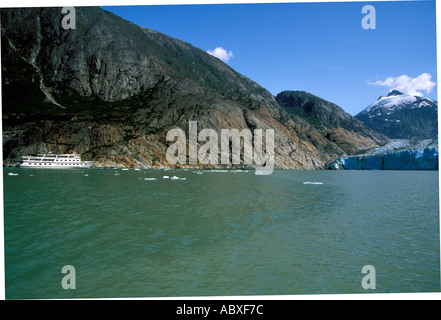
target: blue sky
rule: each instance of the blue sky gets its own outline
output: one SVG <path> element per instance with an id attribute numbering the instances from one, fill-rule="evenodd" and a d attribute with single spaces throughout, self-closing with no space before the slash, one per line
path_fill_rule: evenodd
<path id="1" fill-rule="evenodd" d="M 437 100 L 436 47 L 436 18 L 435 1 L 394 1 L 389 2 L 284 3 L 250 4 L 160 5 L 102 7 L 138 25 L 155 30 L 187 42 L 206 51 L 221 47 L 234 55 L 226 63 L 240 73 L 255 81 L 275 95 L 284 90 L 300 90 L 309 92 L 337 104 L 350 114 L 355 115 L 390 90 L 397 87 Z M 376 13 L 376 29 L 363 30 L 361 23 L 363 18 L 362 7 L 367 4 L 374 5 Z"/>

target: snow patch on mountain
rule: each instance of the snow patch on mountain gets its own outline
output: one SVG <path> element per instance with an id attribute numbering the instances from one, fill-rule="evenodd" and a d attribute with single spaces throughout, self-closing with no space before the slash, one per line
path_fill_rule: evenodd
<path id="1" fill-rule="evenodd" d="M 394 96 L 382 97 L 376 102 L 369 107 L 366 111 L 368 112 L 374 109 L 376 109 L 380 107 L 383 108 L 387 108 L 395 110 L 395 109 L 399 108 L 404 105 L 416 102 L 417 98 L 413 96 L 410 96 L 405 95 L 401 96 Z"/>

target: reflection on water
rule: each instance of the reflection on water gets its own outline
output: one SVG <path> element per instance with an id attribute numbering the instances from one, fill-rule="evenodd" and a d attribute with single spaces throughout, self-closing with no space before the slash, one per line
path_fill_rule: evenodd
<path id="1" fill-rule="evenodd" d="M 84 173 L 80 171 L 41 171 L 4 169 L 6 298 L 42 298 L 254 295 L 328 293 L 365 293 L 361 286 L 362 266 L 372 264 L 377 270 L 377 292 L 423 292 L 440 290 L 438 196 L 438 172 L 348 171 L 275 171 L 271 176 L 258 176 L 251 172 L 218 172 L 174 171 L 91 169 Z M 76 290 L 63 290 L 61 286 L 61 267 L 72 264 L 76 269 Z M 186 180 L 163 179 L 164 175 L 177 176 Z M 15 172 L 18 176 L 9 176 L 7 172 Z"/>

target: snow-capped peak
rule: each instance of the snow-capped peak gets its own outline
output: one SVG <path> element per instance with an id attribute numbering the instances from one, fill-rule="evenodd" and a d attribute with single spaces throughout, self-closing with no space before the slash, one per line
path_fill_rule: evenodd
<path id="1" fill-rule="evenodd" d="M 384 134 L 390 138 L 395 139 L 433 139 L 437 138 L 438 128 L 437 123 L 437 102 L 427 98 L 405 94 L 393 89 L 386 97 L 380 97 L 377 101 L 355 116 L 358 119 L 367 126 Z"/>
<path id="2" fill-rule="evenodd" d="M 368 107 L 368 108 L 364 111 L 369 112 L 375 109 L 380 108 L 396 109 L 401 107 L 402 106 L 413 103 L 417 101 L 417 97 L 408 95 L 406 95 L 396 90 L 394 90 L 387 95 L 389 96 L 384 97 L 380 97 L 375 103 Z"/>

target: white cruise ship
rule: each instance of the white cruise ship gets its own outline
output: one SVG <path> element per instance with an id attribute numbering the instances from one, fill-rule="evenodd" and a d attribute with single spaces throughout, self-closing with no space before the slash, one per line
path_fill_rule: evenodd
<path id="1" fill-rule="evenodd" d="M 61 169 L 80 168 L 82 169 L 91 167 L 94 161 L 82 161 L 80 155 L 74 153 L 72 154 L 56 154 L 49 153 L 45 154 L 26 155 L 19 157 L 18 161 L 17 166 L 21 168 L 32 168 L 55 169 Z"/>

